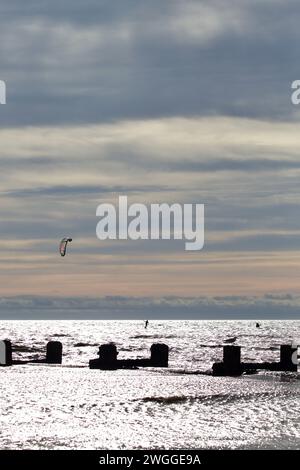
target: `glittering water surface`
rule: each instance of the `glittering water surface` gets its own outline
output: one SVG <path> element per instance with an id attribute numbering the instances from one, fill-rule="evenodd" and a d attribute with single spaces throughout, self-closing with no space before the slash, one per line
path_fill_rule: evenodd
<path id="1" fill-rule="evenodd" d="M 148 329 L 139 321 L 3 321 L 0 325 L 0 339 L 9 338 L 15 347 L 14 359 L 43 356 L 47 340 L 60 340 L 64 346 L 63 366 L 27 364 L 0 369 L 0 449 L 52 449 L 195 448 L 300 448 L 299 409 L 300 388 L 297 374 L 263 373 L 239 378 L 219 378 L 199 375 L 195 372 L 210 369 L 213 362 L 222 358 L 222 343 L 227 337 L 238 336 L 237 343 L 242 346 L 242 359 L 248 361 L 279 360 L 279 345 L 300 338 L 300 321 L 265 321 L 259 330 L 252 321 L 151 321 Z M 170 369 L 151 369 L 108 371 L 90 370 L 86 367 L 89 359 L 97 357 L 98 344 L 114 340 L 118 348 L 120 358 L 148 357 L 151 343 L 164 342 L 170 346 Z"/>

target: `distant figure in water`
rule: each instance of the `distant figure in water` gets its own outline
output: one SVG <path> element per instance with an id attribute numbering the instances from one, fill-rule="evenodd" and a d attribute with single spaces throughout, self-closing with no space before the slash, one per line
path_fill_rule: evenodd
<path id="1" fill-rule="evenodd" d="M 147 319 L 145 322 L 145 329 L 147 329 L 149 322 Z"/>
<path id="2" fill-rule="evenodd" d="M 234 338 L 230 338 L 226 340 L 224 340 L 224 343 L 234 343 L 236 341 L 237 337 L 232 337 Z"/>
<path id="3" fill-rule="evenodd" d="M 256 326 L 256 328 L 260 328 L 260 325 L 257 321 Z"/>

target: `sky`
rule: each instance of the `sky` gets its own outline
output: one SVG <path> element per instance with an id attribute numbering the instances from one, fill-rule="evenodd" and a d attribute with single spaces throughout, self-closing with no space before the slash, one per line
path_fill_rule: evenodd
<path id="1" fill-rule="evenodd" d="M 300 303 L 300 219 L 299 215 L 300 137 L 299 130 L 300 108 L 291 103 L 291 83 L 300 78 L 298 54 L 300 4 L 293 0 L 171 0 L 144 2 L 133 0 L 102 1 L 98 0 L 2 0 L 0 7 L 0 77 L 7 85 L 7 105 L 0 105 L 0 317 L 27 316 L 29 311 L 57 310 L 90 312 L 90 302 L 98 315 L 127 315 L 179 317 L 273 316 L 277 318 L 297 317 Z M 96 238 L 96 207 L 103 202 L 117 204 L 119 195 L 127 195 L 129 203 L 205 203 L 205 245 L 201 252 L 186 252 L 181 241 L 101 241 Z M 68 256 L 60 258 L 57 245 L 63 236 L 73 236 Z"/>

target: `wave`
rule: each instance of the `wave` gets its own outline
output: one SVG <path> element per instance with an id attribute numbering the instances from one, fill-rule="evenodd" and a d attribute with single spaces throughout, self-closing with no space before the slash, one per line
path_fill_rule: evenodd
<path id="1" fill-rule="evenodd" d="M 190 398 L 191 397 L 183 396 L 170 396 L 168 397 L 145 397 L 141 399 L 133 400 L 136 401 L 141 401 L 145 403 L 150 402 L 154 402 L 164 404 L 180 403 L 188 401 Z"/>
<path id="2" fill-rule="evenodd" d="M 156 334 L 150 335 L 146 335 L 147 334 L 143 335 L 139 335 L 131 336 L 130 339 L 141 339 L 156 338 L 163 339 L 178 338 L 178 336 L 176 335 L 171 335 L 173 334 L 167 335 Z"/>
<path id="3" fill-rule="evenodd" d="M 197 396 L 185 395 L 161 396 L 150 396 L 139 399 L 132 400 L 147 403 L 155 403 L 167 405 L 177 403 L 182 403 L 189 402 L 187 403 L 200 402 L 210 404 L 213 402 L 217 402 L 220 404 L 228 404 L 232 403 L 236 401 L 255 401 L 255 402 L 259 399 L 267 399 L 275 397 L 279 395 L 274 391 L 265 391 L 261 392 L 257 392 L 245 393 L 246 394 L 229 393 L 209 395 L 201 395 Z M 290 391 L 280 395 L 286 397 L 295 396 L 294 392 Z"/>
<path id="4" fill-rule="evenodd" d="M 59 334 L 54 334 L 50 335 L 51 338 L 56 337 L 69 337 L 72 335 L 68 334 L 58 333 Z"/>
<path id="5" fill-rule="evenodd" d="M 274 335 L 270 334 L 260 334 L 258 333 L 254 334 L 250 334 L 242 333 L 237 335 L 238 339 L 240 337 L 259 338 L 269 338 L 274 339 Z"/>
<path id="6" fill-rule="evenodd" d="M 12 351 L 15 352 L 35 353 L 43 353 L 45 352 L 45 348 L 43 347 L 32 347 L 20 344 L 13 344 L 12 347 Z"/>

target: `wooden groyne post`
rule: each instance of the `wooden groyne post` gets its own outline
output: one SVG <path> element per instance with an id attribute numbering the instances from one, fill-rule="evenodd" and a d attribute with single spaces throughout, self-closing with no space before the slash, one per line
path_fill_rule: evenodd
<path id="1" fill-rule="evenodd" d="M 293 345 L 280 345 L 280 362 L 263 362 L 241 363 L 241 350 L 240 346 L 229 345 L 231 346 L 223 346 L 223 362 L 213 363 L 213 376 L 240 376 L 243 372 L 248 373 L 253 373 L 258 370 L 263 370 L 283 372 L 297 372 L 298 365 L 297 346 Z"/>
<path id="2" fill-rule="evenodd" d="M 150 349 L 151 355 L 150 360 L 153 368 L 154 367 L 168 367 L 169 352 L 169 348 L 166 344 L 160 343 L 153 343 Z"/>
<path id="3" fill-rule="evenodd" d="M 122 369 L 135 369 L 139 367 L 168 367 L 169 348 L 166 344 L 160 343 L 151 344 L 150 353 L 150 358 L 138 359 L 118 359 L 118 354 L 116 346 L 112 343 L 100 345 L 98 353 L 99 358 L 89 360 L 89 368 L 92 369 L 113 370 Z"/>
<path id="4" fill-rule="evenodd" d="M 281 345 L 280 350 L 280 370 L 284 371 L 297 372 L 297 352 L 298 348 L 296 346 L 288 345 Z"/>
<path id="5" fill-rule="evenodd" d="M 241 375 L 243 371 L 241 361 L 241 347 L 239 346 L 228 345 L 223 347 L 223 362 L 213 364 L 213 376 L 237 376 Z"/>
<path id="6" fill-rule="evenodd" d="M 118 369 L 117 358 L 118 354 L 116 345 L 113 343 L 107 343 L 109 344 L 104 344 L 99 347 L 98 356 L 100 357 L 89 361 L 89 367 L 92 369 L 114 370 Z"/>
<path id="7" fill-rule="evenodd" d="M 11 342 L 8 340 L 0 340 L 0 366 L 5 366 L 18 365 L 30 363 L 37 363 L 58 364 L 62 364 L 62 343 L 58 341 L 51 341 L 47 343 L 46 348 L 46 353 L 45 357 L 40 359 L 16 360 L 12 360 L 12 354 L 13 348 Z"/>
<path id="8" fill-rule="evenodd" d="M 51 364 L 61 364 L 62 362 L 62 343 L 58 341 L 51 341 L 47 343 L 46 350 L 46 363 Z"/>
<path id="9" fill-rule="evenodd" d="M 11 366 L 12 364 L 12 349 L 11 342 L 8 340 L 1 340 L 0 343 L 0 366 Z"/>

